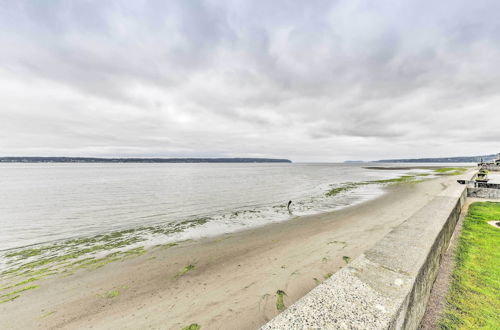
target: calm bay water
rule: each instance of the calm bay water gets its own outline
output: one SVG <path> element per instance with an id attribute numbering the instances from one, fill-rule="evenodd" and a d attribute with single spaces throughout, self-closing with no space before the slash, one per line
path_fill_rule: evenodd
<path id="1" fill-rule="evenodd" d="M 358 165 L 341 164 L 50 164 L 0 164 L 0 250 L 9 249 L 70 238 L 88 236 L 140 227 L 157 225 L 166 228 L 174 226 L 180 230 L 170 231 L 160 237 L 152 235 L 149 239 L 153 245 L 159 240 L 170 241 L 206 236 L 260 225 L 274 221 L 283 221 L 293 216 L 324 212 L 363 201 L 381 194 L 382 188 L 378 185 L 364 186 L 351 192 L 331 197 L 324 196 L 328 190 L 343 183 L 392 178 L 408 172 L 400 170 L 390 171 L 367 170 Z M 287 200 L 293 200 L 291 216 L 286 209 Z"/>

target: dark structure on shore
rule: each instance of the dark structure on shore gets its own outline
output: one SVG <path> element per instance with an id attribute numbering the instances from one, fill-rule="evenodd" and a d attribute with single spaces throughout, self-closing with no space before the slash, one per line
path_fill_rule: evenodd
<path id="1" fill-rule="evenodd" d="M 500 171 L 500 153 L 497 154 L 497 158 L 490 162 L 484 162 L 482 159 L 478 164 L 479 170 L 477 174 L 470 180 L 457 180 L 458 183 L 467 185 L 467 196 L 471 197 L 488 198 L 500 199 L 500 183 L 489 183 L 488 172 Z"/>

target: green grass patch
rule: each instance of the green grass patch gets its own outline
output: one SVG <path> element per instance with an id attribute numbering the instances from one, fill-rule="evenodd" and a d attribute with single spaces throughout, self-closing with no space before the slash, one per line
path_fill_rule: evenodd
<path id="1" fill-rule="evenodd" d="M 276 306 L 277 310 L 282 311 L 285 309 L 284 298 L 285 295 L 286 297 L 286 293 L 282 290 L 278 290 L 276 293 L 277 300 L 276 301 Z"/>
<path id="2" fill-rule="evenodd" d="M 443 168 L 435 169 L 434 172 L 440 175 L 459 175 L 465 173 L 468 169 L 469 168 L 459 167 L 447 167 Z"/>
<path id="3" fill-rule="evenodd" d="M 201 329 L 201 326 L 195 323 L 194 323 L 190 325 L 182 328 L 182 330 L 197 330 Z"/>
<path id="4" fill-rule="evenodd" d="M 456 265 L 452 275 L 452 282 L 447 298 L 446 307 L 439 324 L 441 329 L 500 329 L 500 230 L 490 225 L 487 221 L 500 219 L 500 203 L 486 202 L 478 202 L 470 205 L 463 227 L 456 253 Z"/>

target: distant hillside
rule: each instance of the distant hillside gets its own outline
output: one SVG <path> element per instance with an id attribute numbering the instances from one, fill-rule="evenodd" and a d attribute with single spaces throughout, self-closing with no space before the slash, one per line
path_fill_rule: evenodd
<path id="1" fill-rule="evenodd" d="M 291 163 L 291 161 L 287 159 L 252 158 L 98 158 L 76 157 L 0 157 L 0 163 L 81 163 Z"/>
<path id="2" fill-rule="evenodd" d="M 401 163 L 434 163 L 432 162 L 441 163 L 448 163 L 460 162 L 462 163 L 471 162 L 475 163 L 480 161 L 482 157 L 483 161 L 490 161 L 496 159 L 496 154 L 491 154 L 493 155 L 473 156 L 452 157 L 440 158 L 428 158 L 406 159 L 388 159 L 375 161 L 378 162 Z"/>

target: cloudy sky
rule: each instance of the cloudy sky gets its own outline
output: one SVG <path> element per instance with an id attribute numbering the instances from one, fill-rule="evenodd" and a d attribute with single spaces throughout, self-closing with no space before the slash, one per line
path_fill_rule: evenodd
<path id="1" fill-rule="evenodd" d="M 500 0 L 333 1 L 230 0 L 90 1 L 22 1 L 0 0 L 0 157 L 25 155 L 207 157 L 283 157 L 298 161 L 342 161 L 348 159 L 368 159 L 489 154 L 500 150 Z"/>

